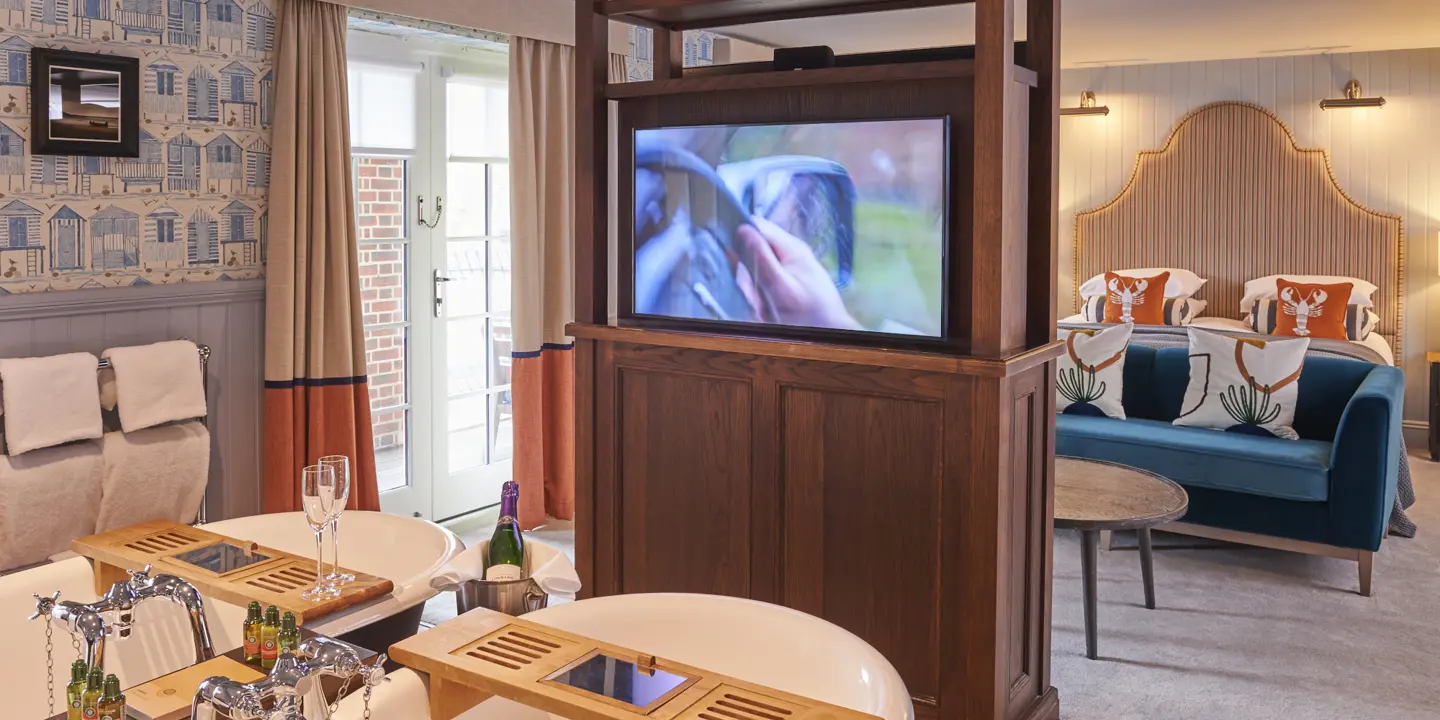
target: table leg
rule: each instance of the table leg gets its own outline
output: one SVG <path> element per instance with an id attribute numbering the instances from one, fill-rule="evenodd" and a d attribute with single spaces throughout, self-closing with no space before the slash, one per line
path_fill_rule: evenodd
<path id="1" fill-rule="evenodd" d="M 1153 557 L 1150 528 L 1142 528 L 1138 530 L 1139 546 L 1145 598 L 1145 605 L 1147 609 L 1156 609 L 1155 599 L 1153 564 Z"/>
<path id="2" fill-rule="evenodd" d="M 1086 643 L 1086 656 L 1090 659 L 1097 659 L 1097 572 L 1096 567 L 1099 539 L 1097 530 L 1083 530 L 1082 535 L 1082 567 L 1085 635 Z"/>

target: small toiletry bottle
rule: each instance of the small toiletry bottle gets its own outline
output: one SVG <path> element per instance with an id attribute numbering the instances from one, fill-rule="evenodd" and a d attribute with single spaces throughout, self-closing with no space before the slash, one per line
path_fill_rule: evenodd
<path id="1" fill-rule="evenodd" d="M 274 668 L 278 654 L 278 635 L 280 631 L 280 615 L 277 607 L 272 605 L 265 610 L 264 621 L 261 631 L 261 667 L 267 670 Z"/>
<path id="2" fill-rule="evenodd" d="M 82 694 L 82 719 L 87 720 L 98 720 L 98 708 L 99 700 L 103 693 L 103 685 L 104 675 L 101 667 L 91 667 L 89 672 L 85 689 Z"/>
<path id="3" fill-rule="evenodd" d="M 72 665 L 71 682 L 66 686 L 67 720 L 83 720 L 82 705 L 82 698 L 86 685 L 88 668 L 84 660 L 76 660 Z"/>
<path id="4" fill-rule="evenodd" d="M 105 678 L 103 693 L 98 702 L 98 720 L 126 720 L 126 697 L 120 690 L 118 676 L 111 674 Z"/>
<path id="5" fill-rule="evenodd" d="M 263 622 L 261 606 L 258 601 L 251 601 L 248 606 L 246 619 L 244 623 L 242 635 L 244 648 L 244 658 L 247 663 L 257 664 L 261 662 L 261 637 Z"/>
<path id="6" fill-rule="evenodd" d="M 296 623 L 296 619 L 293 613 L 287 611 L 282 618 L 281 630 L 277 637 L 278 643 L 278 652 L 282 653 L 286 651 L 293 653 L 297 652 L 301 637 Z"/>

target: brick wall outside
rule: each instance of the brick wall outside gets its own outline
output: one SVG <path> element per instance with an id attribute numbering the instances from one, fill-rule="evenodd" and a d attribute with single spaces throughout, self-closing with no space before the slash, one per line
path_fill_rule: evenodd
<path id="1" fill-rule="evenodd" d="M 380 411 L 406 402 L 405 341 L 405 327 L 376 328 L 376 326 L 405 321 L 404 288 L 405 246 L 397 242 L 386 242 L 403 238 L 405 221 L 404 180 L 405 161 L 401 159 L 361 157 L 356 159 L 356 202 L 363 315 L 366 328 L 366 348 L 374 442 L 376 450 L 401 446 L 405 443 L 404 410 Z"/>

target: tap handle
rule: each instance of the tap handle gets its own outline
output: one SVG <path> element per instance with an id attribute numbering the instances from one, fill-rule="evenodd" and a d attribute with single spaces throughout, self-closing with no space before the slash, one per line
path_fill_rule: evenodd
<path id="1" fill-rule="evenodd" d="M 32 594 L 36 601 L 36 610 L 28 619 L 33 620 L 45 615 L 49 615 L 60 598 L 61 593 L 57 590 L 49 597 L 44 597 L 36 593 Z"/>
<path id="2" fill-rule="evenodd" d="M 132 584 L 137 583 L 144 584 L 150 580 L 149 574 L 153 568 L 153 564 L 147 564 L 142 570 L 126 570 Z"/>
<path id="3" fill-rule="evenodd" d="M 377 687 L 383 680 L 385 676 L 385 671 L 384 666 L 388 659 L 387 654 L 382 652 L 377 656 L 372 664 L 362 669 L 365 685 L 372 688 Z"/>

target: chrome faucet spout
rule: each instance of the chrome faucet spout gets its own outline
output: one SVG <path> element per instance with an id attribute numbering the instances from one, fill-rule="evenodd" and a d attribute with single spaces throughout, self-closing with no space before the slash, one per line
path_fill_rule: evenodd
<path id="1" fill-rule="evenodd" d="M 213 677 L 202 683 L 192 702 L 191 714 L 195 718 L 201 705 L 209 705 L 228 714 L 234 720 L 303 720 L 303 700 L 318 689 L 321 678 L 331 676 L 345 679 L 358 676 L 366 688 L 374 689 L 383 679 L 385 655 L 380 655 L 373 664 L 363 664 L 354 646 L 322 637 L 313 637 L 301 643 L 296 652 L 284 651 L 279 656 L 274 667 L 266 678 L 247 684 L 221 677 Z M 273 705 L 267 716 L 262 709 L 268 700 Z"/>

